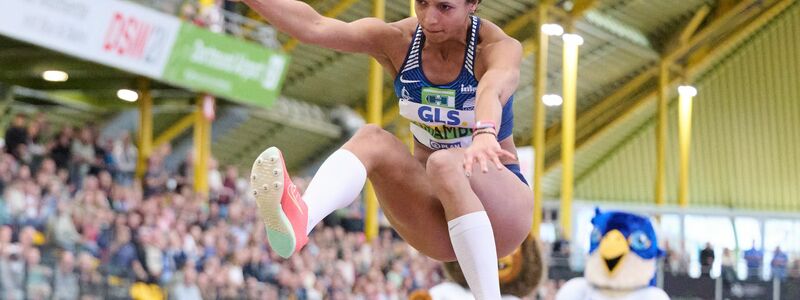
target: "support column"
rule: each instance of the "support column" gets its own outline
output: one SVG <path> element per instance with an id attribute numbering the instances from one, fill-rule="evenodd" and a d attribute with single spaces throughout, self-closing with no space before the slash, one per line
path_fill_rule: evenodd
<path id="1" fill-rule="evenodd" d="M 137 81 L 137 86 L 140 96 L 138 101 L 139 115 L 138 151 L 137 164 L 135 175 L 137 179 L 142 180 L 145 174 L 148 166 L 149 158 L 152 152 L 153 130 L 152 99 L 150 91 L 150 81 L 146 78 L 139 78 Z"/>
<path id="2" fill-rule="evenodd" d="M 381 125 L 382 112 L 383 76 L 383 69 L 379 62 L 371 57 L 369 69 L 369 82 L 367 112 L 367 122 L 372 124 Z M 378 224 L 378 210 L 379 206 L 376 194 L 371 182 L 367 182 L 365 190 L 365 233 L 368 241 L 377 237 L 379 227 Z M 384 19 L 385 11 L 385 0 L 373 0 L 373 13 L 375 18 Z"/>
<path id="3" fill-rule="evenodd" d="M 548 52 L 549 39 L 548 34 L 544 32 L 543 26 L 547 21 L 547 13 L 548 5 L 545 3 L 541 3 L 538 8 L 537 28 L 538 40 L 538 47 L 536 52 L 535 77 L 535 90 L 534 101 L 535 105 L 533 131 L 532 139 L 534 143 L 534 177 L 533 181 L 534 203 L 533 220 L 531 229 L 534 236 L 539 237 L 543 214 L 542 176 L 544 172 L 545 152 L 545 138 L 546 110 L 543 100 L 547 85 L 547 74 Z"/>
<path id="4" fill-rule="evenodd" d="M 697 94 L 696 88 L 689 86 L 679 86 L 679 132 L 680 154 L 679 179 L 678 199 L 680 207 L 684 208 L 688 206 L 689 202 L 689 163 L 690 155 L 691 133 L 692 98 Z"/>
<path id="5" fill-rule="evenodd" d="M 579 51 L 579 46 L 583 43 L 583 39 L 579 35 L 573 34 L 564 34 L 562 38 L 564 42 L 563 59 L 563 93 L 562 116 L 562 143 L 561 147 L 562 163 L 562 180 L 561 199 L 560 220 L 563 237 L 567 240 L 571 240 L 572 228 L 572 208 L 574 176 L 573 172 L 574 164 L 575 133 L 577 78 Z"/>
<path id="6" fill-rule="evenodd" d="M 194 191 L 205 196 L 209 195 L 208 174 L 208 170 L 211 154 L 211 136 L 212 122 L 214 115 L 214 106 L 215 98 L 207 94 L 200 94 L 197 99 L 197 108 L 194 114 L 195 118 L 194 135 Z"/>
<path id="7" fill-rule="evenodd" d="M 658 93 L 659 93 L 656 132 L 656 178 L 654 195 L 654 199 L 657 206 L 663 206 L 665 203 L 665 174 L 666 140 L 667 136 L 669 91 L 668 92 L 669 80 L 669 63 L 663 60 L 660 65 Z"/>

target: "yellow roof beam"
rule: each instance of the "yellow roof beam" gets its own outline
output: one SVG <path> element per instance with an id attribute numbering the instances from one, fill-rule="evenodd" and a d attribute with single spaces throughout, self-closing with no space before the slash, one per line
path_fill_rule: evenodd
<path id="1" fill-rule="evenodd" d="M 193 126 L 194 122 L 196 119 L 196 113 L 190 113 L 180 119 L 174 123 L 168 128 L 161 133 L 154 139 L 153 144 L 153 148 L 157 148 L 162 145 L 171 141 L 174 139 L 186 130 Z"/>
<path id="2" fill-rule="evenodd" d="M 595 0 L 575 0 L 573 8 L 570 12 L 571 18 L 579 18 L 585 13 L 595 8 L 599 1 Z"/>
<path id="3" fill-rule="evenodd" d="M 693 17 L 680 33 L 679 38 L 679 44 L 685 44 L 689 42 L 689 40 L 709 14 L 711 9 L 708 5 L 704 5 L 696 11 Z"/>
<path id="4" fill-rule="evenodd" d="M 717 59 L 730 52 L 737 45 L 752 35 L 756 31 L 761 28 L 770 20 L 782 12 L 792 4 L 795 0 L 781 0 L 764 11 L 754 19 L 749 22 L 719 42 L 714 45 L 716 46 L 700 59 L 688 65 L 685 69 L 685 77 L 692 78 L 707 70 Z M 658 91 L 652 90 L 647 93 L 637 98 L 631 106 L 626 109 L 616 118 L 590 134 L 588 137 L 580 141 L 576 145 L 576 152 L 598 140 L 598 139 L 606 134 L 609 130 L 622 124 L 647 104 L 649 100 L 655 99 Z M 716 21 L 724 19 L 729 20 L 732 14 L 737 15 L 743 11 L 741 4 L 735 8 Z M 546 174 L 561 163 L 557 160 L 554 160 L 547 163 L 545 170 Z M 674 78 L 669 82 L 668 87 L 672 89 L 685 80 L 684 78 Z M 560 123 L 551 127 L 560 127 Z M 712 29 L 720 27 L 718 26 L 710 27 Z M 657 70 L 659 66 L 655 66 L 654 69 Z M 749 3 L 744 6 L 749 6 Z"/>
<path id="5" fill-rule="evenodd" d="M 593 121 L 602 113 L 608 109 L 616 106 L 628 96 L 639 89 L 658 73 L 658 65 L 655 65 L 625 84 L 624 86 L 602 100 L 594 107 L 585 112 L 579 113 L 578 118 L 576 123 L 578 132 L 577 138 L 581 140 L 581 133 L 585 131 L 585 125 L 589 124 Z M 719 33 L 729 21 L 743 12 L 751 5 L 754 0 L 750 0 L 742 2 L 735 7 L 729 10 L 710 24 L 699 33 L 691 38 L 687 43 L 680 46 L 664 56 L 664 60 L 670 62 L 674 62 L 676 58 L 690 50 L 713 34 Z M 551 125 L 547 132 L 547 139 L 559 139 L 561 132 L 561 122 Z M 548 144 L 547 152 L 553 151 L 556 147 L 560 147 L 558 143 Z M 552 162 L 548 167 L 552 166 Z"/>

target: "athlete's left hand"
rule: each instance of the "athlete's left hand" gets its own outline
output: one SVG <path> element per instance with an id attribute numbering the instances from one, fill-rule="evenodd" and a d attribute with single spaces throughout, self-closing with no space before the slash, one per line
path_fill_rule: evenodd
<path id="1" fill-rule="evenodd" d="M 512 160 L 517 158 L 511 153 L 501 148 L 499 143 L 493 135 L 487 134 L 483 134 L 475 136 L 475 137 L 472 143 L 465 151 L 463 165 L 466 176 L 470 176 L 475 162 L 478 163 L 483 173 L 487 173 L 489 163 L 494 164 L 499 171 L 504 167 L 500 160 L 501 157 L 506 157 L 512 159 Z"/>

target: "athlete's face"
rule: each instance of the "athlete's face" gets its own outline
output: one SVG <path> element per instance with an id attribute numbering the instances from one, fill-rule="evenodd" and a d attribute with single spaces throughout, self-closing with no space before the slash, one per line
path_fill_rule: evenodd
<path id="1" fill-rule="evenodd" d="M 464 32 L 469 22 L 469 16 L 477 7 L 477 3 L 470 3 L 464 0 L 416 0 L 416 4 L 415 9 L 419 23 L 422 28 L 427 40 L 434 42 L 441 42 L 452 39 L 460 40 L 464 38 Z"/>

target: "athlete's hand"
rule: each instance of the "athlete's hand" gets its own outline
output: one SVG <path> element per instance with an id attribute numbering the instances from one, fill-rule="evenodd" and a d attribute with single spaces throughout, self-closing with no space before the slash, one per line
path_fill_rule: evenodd
<path id="1" fill-rule="evenodd" d="M 516 159 L 516 157 L 511 153 L 501 148 L 500 145 L 495 136 L 488 134 L 483 134 L 479 135 L 476 135 L 471 145 L 465 150 L 463 165 L 466 176 L 470 177 L 475 161 L 479 164 L 481 171 L 484 173 L 488 172 L 490 162 L 500 171 L 504 167 L 500 160 L 501 157 L 506 157 L 512 159 Z"/>

